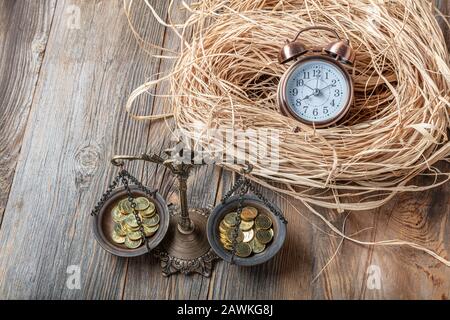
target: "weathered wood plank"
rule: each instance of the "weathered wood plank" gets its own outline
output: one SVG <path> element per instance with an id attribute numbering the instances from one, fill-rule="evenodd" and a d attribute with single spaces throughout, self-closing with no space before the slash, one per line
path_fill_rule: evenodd
<path id="1" fill-rule="evenodd" d="M 312 298 L 317 299 L 358 299 L 361 293 L 363 283 L 367 266 L 363 262 L 368 259 L 369 251 L 367 247 L 357 246 L 347 241 L 343 243 L 341 238 L 331 231 L 327 226 L 317 219 L 312 219 L 318 225 L 322 231 L 316 230 L 313 241 L 314 262 L 313 265 L 313 278 L 314 282 L 313 289 Z M 325 210 L 317 210 L 326 217 L 339 229 L 348 235 L 353 234 L 367 228 L 373 227 L 374 217 L 375 212 L 361 212 L 350 214 L 348 212 L 340 214 Z M 369 241 L 373 240 L 373 230 L 368 230 L 358 235 L 357 238 L 364 241 Z"/>
<path id="2" fill-rule="evenodd" d="M 0 131 L 0 226 L 2 220 L 21 147 L 26 124 L 33 99 L 36 85 L 45 51 L 53 17 L 56 1 L 20 1 L 8 0 L 0 2 Z"/>
<path id="3" fill-rule="evenodd" d="M 450 228 L 450 186 L 446 184 L 436 189 L 414 194 L 402 194 L 385 206 L 378 219 L 379 226 L 376 236 L 376 240 L 398 238 L 417 243 L 434 251 L 443 256 L 448 258 L 450 250 L 450 240 L 448 236 Z M 391 299 L 395 298 L 402 299 L 449 299 L 450 293 L 450 269 L 429 256 L 417 251 L 403 247 L 383 248 L 373 248 L 373 254 L 370 264 L 378 266 L 381 272 L 381 290 L 366 290 L 362 297 L 371 299 L 378 298 Z M 431 183 L 433 178 L 416 178 L 417 184 Z M 442 164 L 441 168 L 448 171 L 450 166 Z"/>
<path id="4" fill-rule="evenodd" d="M 122 297 L 127 265 L 127 260 L 114 257 L 103 251 L 93 238 L 89 212 L 115 173 L 108 161 L 113 153 L 124 153 L 137 154 L 144 150 L 147 143 L 146 124 L 133 121 L 125 114 L 123 107 L 129 94 L 144 78 L 157 72 L 158 65 L 142 52 L 131 33 L 124 14 L 122 0 L 112 1 L 58 1 L 55 18 L 41 75 L 25 136 L 0 235 L 2 246 L 0 253 L 0 296 L 10 298 L 75 298 L 118 299 Z M 81 290 L 70 290 L 66 287 L 67 269 L 68 265 L 78 265 L 81 271 Z M 67 24 L 67 11 L 69 6 L 76 11 L 80 9 L 80 28 L 69 28 Z M 161 43 L 162 28 L 155 25 L 148 25 L 147 33 L 154 43 Z M 135 172 L 142 170 L 142 164 L 134 163 L 129 166 L 130 171 Z M 155 1 L 156 7 L 164 8 L 167 2 Z M 135 18 L 146 24 L 147 19 L 140 15 Z"/>

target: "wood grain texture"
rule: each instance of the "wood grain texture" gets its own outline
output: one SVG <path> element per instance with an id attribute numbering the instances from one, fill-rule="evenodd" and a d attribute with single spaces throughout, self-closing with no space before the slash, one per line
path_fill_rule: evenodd
<path id="1" fill-rule="evenodd" d="M 131 91 L 152 75 L 169 71 L 172 61 L 154 59 L 139 47 L 130 30 L 120 0 L 110 1 L 55 0 L 34 2 L 7 1 L 0 4 L 0 92 L 1 96 L 0 122 L 1 162 L 6 161 L 0 182 L 0 217 L 5 204 L 6 208 L 0 231 L 0 298 L 77 299 L 423 299 L 448 299 L 450 295 L 450 270 L 425 254 L 403 247 L 365 247 L 348 242 L 329 234 L 330 230 L 299 202 L 261 189 L 265 195 L 283 209 L 289 221 L 286 243 L 278 255 L 265 265 L 249 268 L 241 268 L 218 261 L 210 279 L 198 275 L 162 277 L 158 261 L 150 256 L 128 259 L 117 258 L 104 252 L 94 240 L 91 230 L 89 212 L 116 172 L 107 162 L 113 154 L 138 154 L 144 151 L 159 153 L 174 144 L 171 134 L 164 121 L 140 122 L 131 119 L 122 108 Z M 367 241 L 400 238 L 420 243 L 449 258 L 450 188 L 448 184 L 426 192 L 400 195 L 378 210 L 343 215 L 327 210 L 319 210 L 339 228 L 345 227 L 345 233 Z M 233 175 L 216 167 L 208 166 L 196 170 L 188 181 L 190 205 L 199 207 L 214 206 L 235 181 Z M 131 17 L 135 26 L 147 41 L 176 51 L 180 43 L 170 30 L 159 25 L 141 1 L 135 1 Z M 135 162 L 128 167 L 150 187 L 157 187 L 169 202 L 177 203 L 176 183 L 170 173 L 160 166 Z M 167 112 L 169 105 L 161 98 L 143 94 L 132 110 L 139 114 Z M 67 269 L 71 264 L 81 267 L 81 290 L 69 290 L 66 285 Z M 371 290 L 367 282 L 374 267 L 380 270 L 381 290 Z M 67 25 L 74 5 L 80 9 L 81 26 L 75 29 Z M 167 1 L 150 0 L 163 19 L 169 14 Z M 181 22 L 187 14 L 175 5 L 170 17 Z M 32 43 L 44 44 L 46 55 L 29 53 Z M 165 94 L 170 88 L 165 84 L 152 89 L 150 93 Z M 450 3 L 437 1 L 442 12 L 450 14 Z M 14 37 L 10 30 L 17 23 L 22 37 Z M 318 278 L 314 279 L 337 251 L 336 256 Z M 431 179 L 421 177 L 414 182 L 425 183 Z M 448 40 L 450 34 L 442 22 Z M 441 164 L 447 172 L 450 164 Z M 26 24 L 24 16 L 31 17 Z"/>
<path id="2" fill-rule="evenodd" d="M 11 298 L 74 298 L 121 299 L 126 278 L 127 261 L 112 256 L 103 251 L 93 238 L 89 212 L 115 173 L 108 162 L 113 153 L 124 153 L 135 154 L 144 151 L 147 143 L 146 124 L 130 120 L 123 109 L 128 95 L 144 78 L 157 72 L 158 64 L 141 51 L 128 27 L 122 6 L 122 1 L 58 1 L 54 20 L 30 118 L 27 125 L 23 146 L 11 191 L 0 235 L 2 246 L 0 253 L 0 296 Z M 80 265 L 82 290 L 70 290 L 66 287 L 67 269 L 68 265 Z M 67 7 L 75 5 L 80 9 L 81 24 L 79 29 L 68 28 Z M 162 27 L 155 24 L 147 31 L 155 43 L 161 42 Z M 130 171 L 135 172 L 142 170 L 142 164 L 137 163 L 130 166 Z M 154 1 L 157 7 L 166 6 L 166 1 Z M 145 20 L 141 14 L 137 19 Z"/>
<path id="3" fill-rule="evenodd" d="M 0 125 L 0 226 L 2 220 L 21 147 L 26 124 L 35 93 L 35 89 L 46 48 L 54 13 L 55 1 L 21 1 L 8 0 L 0 2 Z"/>
<path id="4" fill-rule="evenodd" d="M 450 229 L 450 189 L 448 184 L 435 189 L 415 194 L 402 194 L 385 206 L 378 216 L 378 226 L 376 236 L 377 240 L 397 237 L 409 241 L 413 241 L 431 249 L 441 255 L 448 258 L 450 254 L 450 240 L 448 236 Z M 379 266 L 382 273 L 382 290 L 366 290 L 363 294 L 362 298 L 383 298 L 416 299 L 448 299 L 450 295 L 450 269 L 438 263 L 434 259 L 415 250 L 403 247 L 395 247 L 391 248 L 375 248 L 369 264 Z M 432 182 L 432 178 L 422 178 L 415 179 L 419 185 Z M 441 168 L 448 171 L 450 166 L 442 164 Z"/>

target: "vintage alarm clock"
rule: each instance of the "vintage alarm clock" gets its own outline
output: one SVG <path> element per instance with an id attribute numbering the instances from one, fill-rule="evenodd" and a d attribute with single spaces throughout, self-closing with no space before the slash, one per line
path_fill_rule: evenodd
<path id="1" fill-rule="evenodd" d="M 334 124 L 343 118 L 348 112 L 353 102 L 354 90 L 352 78 L 346 70 L 344 64 L 353 64 L 355 59 L 355 53 L 351 47 L 348 40 L 342 40 L 335 30 L 321 26 L 312 26 L 299 31 L 293 41 L 288 41 L 279 54 L 279 63 L 284 64 L 300 57 L 286 72 L 281 79 L 278 88 L 277 98 L 282 113 L 292 117 L 303 123 L 321 128 Z M 297 39 L 304 32 L 311 30 L 320 30 L 333 33 L 337 40 L 323 47 L 318 47 L 309 49 Z"/>

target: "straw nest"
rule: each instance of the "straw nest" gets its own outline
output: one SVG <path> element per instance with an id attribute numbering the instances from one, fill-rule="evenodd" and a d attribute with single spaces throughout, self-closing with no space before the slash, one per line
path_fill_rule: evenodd
<path id="1" fill-rule="evenodd" d="M 449 58 L 442 32 L 435 18 L 436 13 L 430 2 L 425 0 L 397 0 L 393 1 L 359 0 L 206 0 L 184 8 L 190 12 L 189 18 L 182 25 L 168 24 L 181 39 L 181 49 L 176 55 L 166 54 L 176 60 L 170 73 L 156 80 L 147 82 L 133 93 L 128 104 L 129 109 L 136 98 L 162 81 L 170 81 L 170 115 L 174 115 L 176 126 L 206 151 L 230 153 L 230 149 L 219 139 L 210 133 L 210 129 L 231 130 L 268 129 L 279 134 L 279 149 L 274 151 L 263 141 L 258 142 L 260 147 L 269 149 L 268 158 L 251 161 L 247 152 L 232 155 L 240 161 L 251 162 L 255 166 L 250 178 L 265 186 L 292 196 L 312 205 L 343 210 L 365 210 L 379 207 L 398 192 L 423 190 L 448 181 L 449 174 L 433 168 L 433 164 L 448 157 L 450 148 L 447 133 L 449 126 L 450 77 Z M 276 99 L 278 81 L 290 65 L 280 65 L 277 61 L 278 52 L 286 39 L 292 39 L 298 30 L 311 25 L 322 25 L 336 29 L 342 37 L 348 38 L 357 53 L 355 65 L 347 68 L 354 81 L 356 99 L 347 118 L 337 125 L 322 129 L 311 128 L 281 114 Z M 302 35 L 302 41 L 311 46 L 322 45 L 332 41 L 332 35 L 312 32 Z M 408 184 L 411 179 L 426 170 L 436 177 L 431 185 L 415 186 Z M 224 163 L 224 167 L 237 171 L 242 165 Z"/>

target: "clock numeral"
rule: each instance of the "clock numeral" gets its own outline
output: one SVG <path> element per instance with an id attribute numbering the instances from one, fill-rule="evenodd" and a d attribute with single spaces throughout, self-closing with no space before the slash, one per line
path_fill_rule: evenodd
<path id="1" fill-rule="evenodd" d="M 304 72 L 304 79 L 310 79 L 310 72 Z"/>
<path id="2" fill-rule="evenodd" d="M 330 104 L 332 104 L 330 105 L 334 107 L 335 105 L 335 100 L 333 99 Z"/>
<path id="3" fill-rule="evenodd" d="M 313 77 L 320 77 L 321 75 L 321 70 L 313 70 Z"/>
<path id="4" fill-rule="evenodd" d="M 337 89 L 336 88 L 334 96 L 337 97 L 341 96 L 340 95 L 340 91 L 341 90 Z"/>
<path id="5" fill-rule="evenodd" d="M 313 115 L 316 116 L 318 116 L 319 112 L 318 113 L 318 108 L 315 108 L 313 111 Z"/>
<path id="6" fill-rule="evenodd" d="M 332 87 L 335 87 L 336 86 L 336 82 L 338 82 L 334 79 L 333 81 L 332 79 Z"/>
<path id="7" fill-rule="evenodd" d="M 301 99 L 296 99 L 296 103 L 295 103 L 297 107 L 300 107 L 301 105 Z"/>
<path id="8" fill-rule="evenodd" d="M 330 113 L 329 112 L 328 108 L 326 107 L 323 108 L 323 113 L 326 114 Z"/>
<path id="9" fill-rule="evenodd" d="M 304 109 L 304 113 L 307 113 L 308 107 L 309 106 L 304 106 L 303 109 Z"/>
<path id="10" fill-rule="evenodd" d="M 303 86 L 304 84 L 304 80 L 303 79 L 299 79 L 298 78 L 297 83 L 298 88 L 299 86 Z"/>
<path id="11" fill-rule="evenodd" d="M 299 92 L 297 88 L 294 88 L 292 91 L 292 95 L 295 96 L 297 96 Z"/>
<path id="12" fill-rule="evenodd" d="M 329 75 L 328 71 L 325 75 L 325 79 L 328 80 L 329 79 Z"/>

